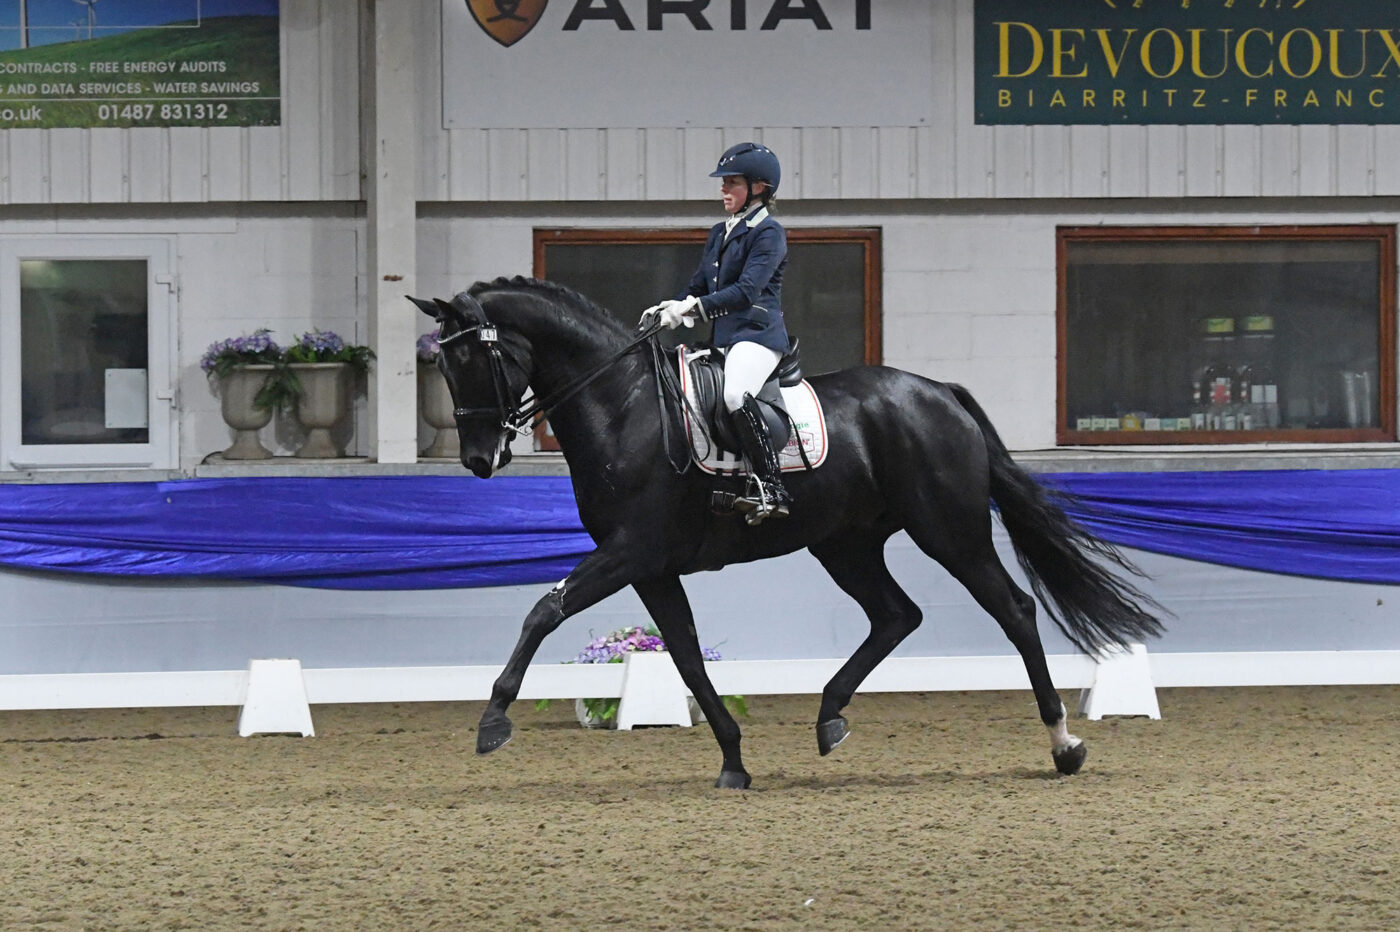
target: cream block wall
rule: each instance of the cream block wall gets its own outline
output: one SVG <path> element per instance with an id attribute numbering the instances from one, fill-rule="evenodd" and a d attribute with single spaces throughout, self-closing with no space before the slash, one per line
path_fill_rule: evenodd
<path id="1" fill-rule="evenodd" d="M 882 228 L 884 363 L 943 381 L 959 382 L 974 392 L 1013 451 L 1055 447 L 1056 361 L 1056 230 L 1058 226 L 1388 223 L 1400 222 L 1400 199 L 1369 199 L 1348 201 L 1248 200 L 1154 202 L 1113 200 L 1005 203 L 948 201 L 890 202 L 888 211 L 857 211 L 853 206 L 795 200 L 782 203 L 779 216 L 788 227 L 872 226 Z M 714 222 L 714 212 L 688 203 L 638 206 L 512 205 L 492 210 L 490 205 L 434 205 L 419 225 L 420 286 L 424 293 L 447 297 L 482 278 L 530 273 L 534 227 L 634 228 L 701 227 Z"/>
<path id="2" fill-rule="evenodd" d="M 362 221 L 349 211 L 329 211 L 318 217 L 230 216 L 217 229 L 177 233 L 180 291 L 178 388 L 181 467 L 187 468 L 229 445 L 232 435 L 220 416 L 218 398 L 198 364 L 210 343 L 267 326 L 284 346 L 312 328 L 334 331 L 350 342 L 367 343 L 366 304 L 361 278 L 364 258 Z M 293 416 L 278 416 L 261 434 L 264 445 L 279 454 L 292 453 L 301 437 Z M 357 396 L 354 439 L 347 453 L 366 453 L 365 398 Z"/>

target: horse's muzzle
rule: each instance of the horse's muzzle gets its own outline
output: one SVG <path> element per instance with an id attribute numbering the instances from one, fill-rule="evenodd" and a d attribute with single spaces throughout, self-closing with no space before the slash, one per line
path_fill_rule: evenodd
<path id="1" fill-rule="evenodd" d="M 491 456 L 475 455 L 469 455 L 464 451 L 461 460 L 464 466 L 477 477 L 483 479 L 489 478 L 497 471 L 507 466 L 512 461 L 512 452 L 507 442 L 503 442 L 500 446 Z"/>

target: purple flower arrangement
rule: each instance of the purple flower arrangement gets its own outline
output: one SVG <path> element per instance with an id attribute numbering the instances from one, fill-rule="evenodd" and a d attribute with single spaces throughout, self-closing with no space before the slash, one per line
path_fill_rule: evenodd
<path id="1" fill-rule="evenodd" d="M 356 373 L 363 374 L 368 371 L 369 363 L 374 357 L 374 353 L 368 346 L 347 344 L 336 332 L 314 329 L 303 334 L 297 342 L 286 349 L 285 358 L 288 363 L 321 363 L 340 362 L 349 364 Z"/>
<path id="2" fill-rule="evenodd" d="M 260 328 L 252 333 L 212 343 L 201 358 L 200 363 L 202 370 L 212 376 L 222 376 L 235 366 L 249 364 L 276 364 L 281 360 L 283 351 L 273 339 L 269 328 Z"/>
<path id="3" fill-rule="evenodd" d="M 437 340 L 439 331 L 435 329 L 433 332 L 421 334 L 417 339 L 416 348 L 417 357 L 419 361 L 430 363 L 434 362 L 441 348 Z"/>
<path id="4" fill-rule="evenodd" d="M 614 630 L 591 641 L 570 663 L 587 664 L 622 663 L 626 654 L 636 652 L 659 652 L 667 650 L 664 640 L 653 626 L 634 626 Z M 605 698 L 588 698 L 580 700 L 591 722 L 601 724 L 614 722 L 620 705 L 619 697 Z M 747 716 L 747 708 L 743 696 L 722 696 L 726 706 L 733 714 Z M 708 661 L 717 661 L 722 659 L 717 648 L 702 648 L 702 657 Z M 544 699 L 536 702 L 536 709 L 547 709 L 550 700 Z"/>
<path id="5" fill-rule="evenodd" d="M 635 626 L 615 630 L 593 640 L 576 656 L 572 663 L 622 663 L 626 653 L 664 651 L 668 649 L 656 628 Z M 721 660 L 721 656 L 715 648 L 702 648 L 702 654 L 705 660 Z"/>
<path id="6" fill-rule="evenodd" d="M 290 363 L 346 362 L 357 375 L 366 373 L 375 354 L 368 346 L 347 344 L 336 332 L 316 329 L 307 332 L 293 345 L 283 348 L 274 341 L 268 328 L 261 328 L 250 334 L 218 341 L 210 345 L 200 360 L 201 367 L 211 379 L 219 379 L 239 365 L 262 364 L 274 366 L 254 400 L 254 405 L 259 408 L 287 411 L 294 406 L 302 391 L 301 383 Z"/>

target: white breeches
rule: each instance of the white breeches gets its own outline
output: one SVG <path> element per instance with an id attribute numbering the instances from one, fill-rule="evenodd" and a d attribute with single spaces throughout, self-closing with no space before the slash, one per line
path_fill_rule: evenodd
<path id="1" fill-rule="evenodd" d="M 730 413 L 742 407 L 745 393 L 757 394 L 774 371 L 782 357 L 778 352 L 754 342 L 743 341 L 730 346 L 725 353 L 725 364 L 724 405 Z"/>

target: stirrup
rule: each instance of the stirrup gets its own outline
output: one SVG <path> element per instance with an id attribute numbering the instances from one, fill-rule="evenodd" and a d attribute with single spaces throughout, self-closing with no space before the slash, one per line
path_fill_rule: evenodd
<path id="1" fill-rule="evenodd" d="M 787 504 L 779 497 L 770 493 L 769 488 L 756 474 L 749 477 L 752 489 L 757 493 L 750 495 L 748 488 L 745 495 L 734 499 L 734 510 L 744 514 L 746 522 L 753 527 L 770 517 L 785 517 L 789 515 Z"/>

